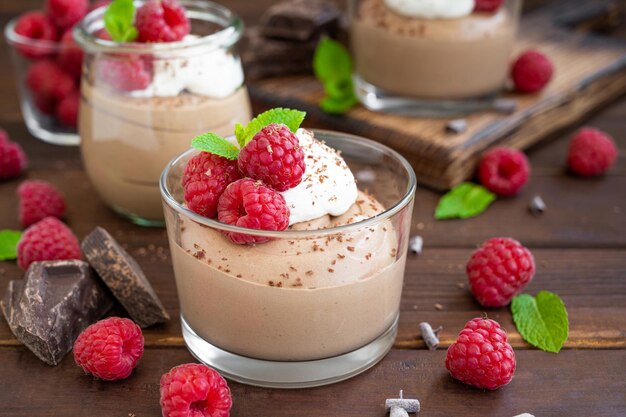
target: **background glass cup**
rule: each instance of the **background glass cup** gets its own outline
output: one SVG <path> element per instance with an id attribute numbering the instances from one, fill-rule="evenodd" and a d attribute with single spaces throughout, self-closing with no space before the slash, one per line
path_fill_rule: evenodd
<path id="1" fill-rule="evenodd" d="M 360 101 L 368 109 L 429 116 L 446 116 L 500 107 L 494 97 L 502 91 L 509 72 L 511 56 L 519 23 L 521 0 L 505 0 L 500 9 L 494 13 L 476 12 L 464 17 L 445 19 L 428 19 L 403 16 L 393 11 L 385 4 L 385 0 L 350 0 L 351 45 L 355 64 L 355 83 Z"/>
<path id="2" fill-rule="evenodd" d="M 190 149 L 172 161 L 163 172 L 160 183 L 170 247 L 180 303 L 183 336 L 190 351 L 199 360 L 216 368 L 228 378 L 253 385 L 282 388 L 308 387 L 333 383 L 363 372 L 384 357 L 393 344 L 396 334 L 416 182 L 414 172 L 406 160 L 393 150 L 364 138 L 328 131 L 315 131 L 315 137 L 339 151 L 356 177 L 361 190 L 367 190 L 387 209 L 377 216 L 348 225 L 316 230 L 261 231 L 231 226 L 198 215 L 187 209 L 184 203 L 181 178 L 186 162 L 199 151 Z M 228 231 L 272 238 L 269 242 L 249 246 L 233 244 L 225 235 Z M 357 204 L 370 204 L 367 197 L 361 197 Z"/>
<path id="3" fill-rule="evenodd" d="M 63 86 L 49 96 L 45 97 L 32 90 L 27 84 L 26 80 L 33 65 L 40 63 L 49 64 L 58 69 L 59 56 L 70 56 L 71 60 L 76 61 L 76 53 L 80 54 L 80 50 L 74 45 L 58 42 L 30 39 L 15 32 L 15 27 L 18 17 L 8 23 L 4 30 L 5 37 L 10 46 L 13 68 L 17 84 L 22 115 L 27 128 L 32 135 L 46 142 L 61 145 L 78 145 L 80 140 L 75 126 L 64 125 L 56 115 L 59 105 L 64 98 L 77 100 L 78 80 L 80 76 L 80 66 L 70 65 L 70 71 L 65 67 L 58 70 L 64 72 Z M 73 87 L 73 97 L 67 97 L 68 87 Z M 53 79 L 55 83 L 60 83 L 58 79 L 50 73 L 47 80 Z"/>
<path id="4" fill-rule="evenodd" d="M 193 38 L 181 42 L 144 44 L 140 43 L 120 44 L 98 38 L 103 26 L 103 9 L 90 13 L 75 30 L 75 39 L 85 52 L 84 73 L 81 85 L 82 96 L 79 125 L 82 155 L 87 174 L 102 199 L 116 211 L 139 225 L 163 225 L 163 213 L 158 182 L 163 167 L 175 156 L 188 149 L 194 136 L 210 131 L 223 135 L 231 135 L 236 123 L 247 123 L 251 116 L 248 94 L 243 82 L 243 71 L 235 45 L 242 35 L 243 25 L 239 17 L 220 5 L 206 1 L 181 1 L 191 22 Z"/>

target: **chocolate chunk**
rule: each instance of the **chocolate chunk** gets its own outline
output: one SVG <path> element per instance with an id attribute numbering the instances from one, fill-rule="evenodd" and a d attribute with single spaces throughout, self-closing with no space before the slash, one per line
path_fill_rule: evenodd
<path id="1" fill-rule="evenodd" d="M 261 34 L 266 37 L 271 37 L 299 41 L 306 41 L 318 37 L 323 33 L 333 36 L 339 30 L 341 14 L 336 5 L 332 2 L 320 0 L 293 0 L 279 3 L 269 7 L 261 17 L 260 22 Z"/>
<path id="2" fill-rule="evenodd" d="M 50 365 L 57 365 L 70 350 L 81 331 L 104 315 L 113 305 L 113 299 L 109 292 L 95 275 L 87 263 L 79 260 L 60 260 L 56 261 L 34 262 L 28 269 L 24 280 L 10 281 L 4 299 L 0 301 L 0 306 L 13 333 L 23 343 L 39 358 Z"/>
<path id="3" fill-rule="evenodd" d="M 138 264 L 105 229 L 98 227 L 83 240 L 81 246 L 84 254 L 88 261 L 136 323 L 141 327 L 146 327 L 169 320 L 169 316 L 148 280 Z"/>

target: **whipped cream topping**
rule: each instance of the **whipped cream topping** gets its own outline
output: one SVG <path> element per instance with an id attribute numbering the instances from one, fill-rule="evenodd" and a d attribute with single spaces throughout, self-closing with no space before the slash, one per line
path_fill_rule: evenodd
<path id="1" fill-rule="evenodd" d="M 325 215 L 338 216 L 345 213 L 356 201 L 358 192 L 355 179 L 350 169 L 338 152 L 313 137 L 313 133 L 304 129 L 298 129 L 296 135 L 305 156 L 305 172 L 301 183 L 297 186 L 281 193 L 285 199 L 290 211 L 290 225 L 315 219 Z"/>
<path id="2" fill-rule="evenodd" d="M 410 17 L 430 19 L 450 19 L 463 17 L 471 14 L 475 6 L 475 0 L 384 0 L 386 5 L 392 10 L 397 13 L 404 16 Z"/>
<path id="3" fill-rule="evenodd" d="M 132 92 L 131 95 L 138 97 L 169 97 L 176 96 L 184 90 L 197 94 L 213 98 L 225 98 L 232 94 L 243 84 L 244 76 L 240 59 L 222 49 L 217 49 L 203 54 L 187 57 L 179 57 L 168 59 L 158 59 L 154 60 L 152 82 L 146 89 Z"/>

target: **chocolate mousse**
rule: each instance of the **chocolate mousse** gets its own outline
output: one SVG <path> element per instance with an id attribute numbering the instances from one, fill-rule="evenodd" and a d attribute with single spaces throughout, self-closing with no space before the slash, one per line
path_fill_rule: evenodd
<path id="1" fill-rule="evenodd" d="M 351 39 L 357 74 L 363 80 L 388 93 L 422 98 L 443 99 L 461 99 L 497 93 L 503 86 L 508 72 L 509 60 L 517 30 L 517 21 L 510 10 L 504 6 L 493 12 L 472 12 L 473 2 L 469 3 L 468 14 L 443 14 L 446 10 L 428 9 L 434 2 L 415 0 L 403 3 L 398 0 L 363 0 L 359 5 L 352 18 L 351 29 Z M 391 9 L 390 5 L 413 6 L 411 10 Z M 449 7 L 447 12 L 456 12 L 458 8 Z"/>

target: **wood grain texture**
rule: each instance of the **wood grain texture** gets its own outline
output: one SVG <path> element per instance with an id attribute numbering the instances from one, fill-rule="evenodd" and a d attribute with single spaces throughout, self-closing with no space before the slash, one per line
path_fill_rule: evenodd
<path id="1" fill-rule="evenodd" d="M 529 48 L 536 48 L 548 55 L 556 67 L 555 76 L 545 90 L 537 94 L 505 94 L 518 101 L 518 109 L 512 115 L 504 116 L 490 111 L 467 116 L 468 128 L 463 134 L 451 135 L 444 130 L 448 119 L 411 118 L 381 113 L 374 113 L 362 107 L 356 107 L 342 116 L 327 115 L 317 107 L 324 94 L 320 83 L 311 76 L 297 76 L 266 80 L 251 86 L 250 93 L 254 98 L 272 105 L 284 104 L 306 110 L 310 116 L 334 127 L 377 140 L 400 151 L 412 164 L 422 184 L 445 190 L 471 177 L 479 157 L 488 147 L 499 144 L 524 149 L 546 138 L 551 134 L 584 118 L 587 113 L 615 99 L 626 92 L 626 41 L 600 37 L 589 33 L 555 26 L 554 21 L 566 11 L 571 11 L 572 2 L 564 2 L 552 7 L 542 8 L 524 17 L 514 55 Z"/>

